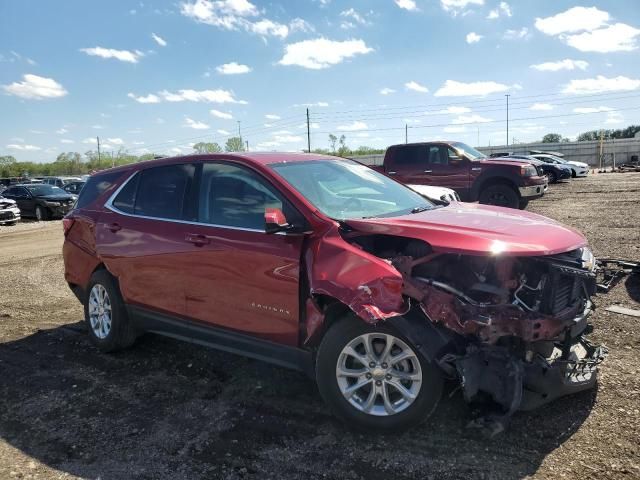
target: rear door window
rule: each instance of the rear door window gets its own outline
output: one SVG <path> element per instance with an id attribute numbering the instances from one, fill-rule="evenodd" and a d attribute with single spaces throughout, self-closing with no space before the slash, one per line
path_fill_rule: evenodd
<path id="1" fill-rule="evenodd" d="M 115 181 L 124 173 L 120 171 L 121 172 L 112 172 L 90 176 L 86 183 L 81 191 L 78 199 L 75 208 L 83 208 L 92 203 L 116 182 Z"/>
<path id="2" fill-rule="evenodd" d="M 193 219 L 190 211 L 193 207 L 193 202 L 187 201 L 188 196 L 191 192 L 194 180 L 196 168 L 194 164 L 176 164 L 146 169 L 138 174 L 139 178 L 132 212 L 137 215 L 159 218 L 174 219 Z"/>
<path id="3" fill-rule="evenodd" d="M 393 166 L 408 169 L 412 167 L 418 168 L 422 166 L 427 162 L 428 154 L 428 147 L 425 145 L 408 145 L 406 146 L 401 146 L 395 150 L 393 158 Z"/>

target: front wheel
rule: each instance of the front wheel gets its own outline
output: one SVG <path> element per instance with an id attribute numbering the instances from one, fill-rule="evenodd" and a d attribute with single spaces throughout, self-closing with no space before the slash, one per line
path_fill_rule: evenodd
<path id="1" fill-rule="evenodd" d="M 550 172 L 545 176 L 547 176 L 549 185 L 550 184 L 553 184 L 557 182 L 557 177 L 555 173 L 554 172 Z"/>
<path id="2" fill-rule="evenodd" d="M 386 325 L 371 326 L 356 318 L 348 317 L 333 325 L 324 337 L 317 354 L 316 374 L 319 391 L 333 412 L 354 427 L 366 430 L 395 431 L 417 425 L 428 417 L 436 407 L 442 393 L 443 377 L 438 367 L 428 361 L 405 339 Z"/>
<path id="3" fill-rule="evenodd" d="M 48 211 L 47 209 L 43 207 L 38 205 L 35 209 L 35 214 L 37 221 L 41 221 L 48 220 L 49 216 Z"/>
<path id="4" fill-rule="evenodd" d="M 502 184 L 497 184 L 486 187 L 480 194 L 479 199 L 479 203 L 499 206 L 511 208 L 519 208 L 519 204 L 520 200 L 517 192 L 510 186 Z"/>

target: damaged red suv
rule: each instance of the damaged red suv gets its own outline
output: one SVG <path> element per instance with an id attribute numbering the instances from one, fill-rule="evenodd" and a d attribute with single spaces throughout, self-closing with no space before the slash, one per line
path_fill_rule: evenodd
<path id="1" fill-rule="evenodd" d="M 192 155 L 158 160 L 112 169 L 93 175 L 82 190 L 74 210 L 65 217 L 65 279 L 84 306 L 89 337 L 104 353 L 131 346 L 142 332 L 155 332 L 304 371 L 316 380 L 322 396 L 337 416 L 359 427 L 393 431 L 417 424 L 435 410 L 446 378 L 460 383 L 466 400 L 484 402 L 487 420 L 504 423 L 516 410 L 534 408 L 561 396 L 594 387 L 597 367 L 606 354 L 604 347 L 593 345 L 585 337 L 591 330 L 588 320 L 596 287 L 594 259 L 581 234 L 548 218 L 503 208 L 461 203 L 438 206 L 386 176 L 353 161 L 318 155 L 281 153 Z"/>

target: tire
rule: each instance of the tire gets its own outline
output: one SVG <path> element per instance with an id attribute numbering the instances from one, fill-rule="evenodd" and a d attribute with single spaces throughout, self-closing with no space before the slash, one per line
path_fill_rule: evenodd
<path id="1" fill-rule="evenodd" d="M 523 199 L 522 198 L 519 202 L 518 208 L 521 210 L 525 210 L 529 203 L 529 200 Z"/>
<path id="2" fill-rule="evenodd" d="M 44 221 L 49 219 L 50 215 L 49 216 L 49 211 L 45 208 L 39 205 L 37 205 L 35 209 L 35 216 L 38 222 L 39 221 Z"/>
<path id="3" fill-rule="evenodd" d="M 425 359 L 408 341 L 388 326 L 383 324 L 372 326 L 357 318 L 350 316 L 336 322 L 324 336 L 316 356 L 316 380 L 321 395 L 334 414 L 351 426 L 361 430 L 388 432 L 401 430 L 418 425 L 432 414 L 438 403 L 442 393 L 443 377 L 439 368 Z M 353 353 L 360 354 L 364 352 L 364 344 L 357 343 L 363 338 L 369 338 L 378 354 L 382 354 L 387 339 L 393 339 L 390 353 L 397 352 L 392 357 L 376 356 L 377 363 L 374 368 L 356 361 L 355 356 L 345 353 L 351 343 Z M 359 375 L 338 375 L 338 368 L 345 370 L 350 367 L 367 373 Z M 397 355 L 411 352 L 411 358 L 393 363 L 393 357 Z M 403 375 L 422 376 L 420 381 L 399 379 Z M 392 382 L 404 387 L 409 399 L 393 386 Z M 354 390 L 349 400 L 343 391 Z M 352 387 L 361 382 L 367 383 L 356 389 Z M 373 404 L 366 408 L 372 396 Z M 360 356 L 365 361 L 366 354 Z M 384 401 L 385 395 L 390 401 Z"/>
<path id="4" fill-rule="evenodd" d="M 90 340 L 101 352 L 111 352 L 126 348 L 132 345 L 136 338 L 136 333 L 130 321 L 116 281 L 106 270 L 99 270 L 93 273 L 87 288 L 84 304 L 85 319 Z M 107 317 L 110 308 L 110 319 Z"/>
<path id="5" fill-rule="evenodd" d="M 555 173 L 555 172 L 550 171 L 547 175 L 549 185 L 550 184 L 554 184 L 558 182 L 557 176 Z"/>
<path id="6" fill-rule="evenodd" d="M 572 178 L 577 178 L 577 174 L 575 170 L 572 170 Z"/>
<path id="7" fill-rule="evenodd" d="M 510 186 L 503 184 L 495 184 L 487 187 L 479 194 L 479 203 L 499 206 L 511 208 L 519 208 L 520 199 L 518 193 Z"/>

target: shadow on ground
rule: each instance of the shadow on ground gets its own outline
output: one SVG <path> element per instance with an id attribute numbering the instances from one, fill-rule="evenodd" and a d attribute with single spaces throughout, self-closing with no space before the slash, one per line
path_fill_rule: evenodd
<path id="1" fill-rule="evenodd" d="M 410 478 L 464 479 L 481 478 L 517 479 L 535 473 L 545 456 L 572 436 L 589 414 L 595 400 L 595 391 L 559 400 L 539 411 L 516 415 L 508 431 L 495 439 L 487 439 L 475 431 L 464 428 L 470 415 L 458 392 L 445 396 L 431 421 L 402 435 L 384 436 L 351 432 L 333 418 L 321 401 L 312 382 L 300 374 L 239 357 L 151 335 L 141 338 L 135 348 L 113 355 L 102 355 L 90 345 L 79 323 L 37 333 L 19 340 L 0 344 L 0 438 L 27 454 L 58 470 L 82 477 L 107 479 L 210 478 L 351 478 L 355 479 Z"/>

